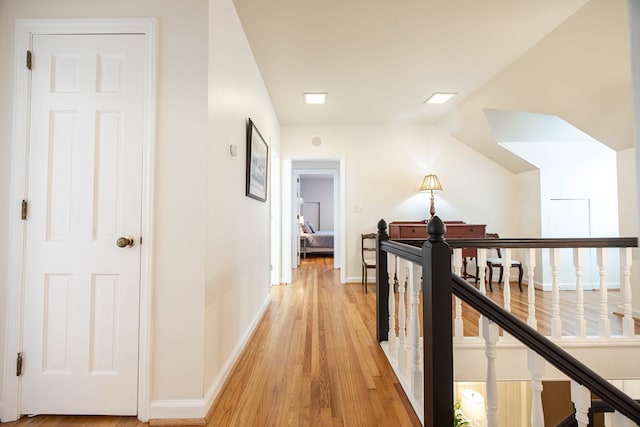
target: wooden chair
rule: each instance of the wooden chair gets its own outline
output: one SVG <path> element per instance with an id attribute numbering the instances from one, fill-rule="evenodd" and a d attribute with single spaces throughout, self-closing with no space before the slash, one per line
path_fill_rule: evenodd
<path id="1" fill-rule="evenodd" d="M 376 250 L 375 245 L 376 233 L 370 233 L 366 234 L 361 234 L 361 242 L 362 264 L 362 283 L 364 288 L 364 292 L 367 293 L 367 276 L 368 269 L 376 269 Z M 372 246 L 371 241 L 374 241 Z"/>
<path id="2" fill-rule="evenodd" d="M 488 281 L 490 290 L 493 291 L 492 284 L 493 268 L 499 268 L 499 276 L 498 283 L 502 283 L 504 268 L 504 262 L 501 256 L 501 252 L 499 248 L 496 248 L 497 254 L 497 258 L 488 258 L 486 263 L 488 270 L 489 276 Z M 523 291 L 522 286 L 523 268 L 521 262 L 517 260 L 511 260 L 510 268 L 517 268 L 519 271 L 518 285 L 521 293 Z M 496 233 L 486 233 L 486 238 L 499 238 L 499 235 Z"/>

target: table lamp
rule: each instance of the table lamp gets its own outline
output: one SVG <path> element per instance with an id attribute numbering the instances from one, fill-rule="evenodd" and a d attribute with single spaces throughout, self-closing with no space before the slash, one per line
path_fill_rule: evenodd
<path id="1" fill-rule="evenodd" d="M 434 217 L 435 213 L 434 197 L 433 190 L 442 190 L 442 187 L 437 176 L 434 174 L 430 174 L 425 176 L 420 188 L 420 192 L 430 191 L 430 202 L 431 200 L 430 209 L 430 219 Z"/>

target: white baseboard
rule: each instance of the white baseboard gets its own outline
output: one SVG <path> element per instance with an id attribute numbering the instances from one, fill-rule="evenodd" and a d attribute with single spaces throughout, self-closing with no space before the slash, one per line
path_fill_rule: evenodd
<path id="1" fill-rule="evenodd" d="M 264 302 L 250 326 L 220 371 L 207 390 L 204 397 L 205 404 L 208 412 L 229 376 L 233 368 L 239 359 L 242 352 L 245 348 L 260 322 L 270 302 L 269 296 Z"/>
<path id="2" fill-rule="evenodd" d="M 205 419 L 206 413 L 204 399 L 187 399 L 177 400 L 156 400 L 152 401 L 149 407 L 148 416 L 149 420 L 158 419 Z"/>
<path id="3" fill-rule="evenodd" d="M 263 316 L 270 302 L 270 298 L 268 296 L 259 310 L 252 323 L 247 329 L 245 333 L 210 386 L 202 399 L 166 400 L 153 400 L 149 406 L 148 419 L 204 419 L 222 388 L 242 352 L 245 348 Z"/>
<path id="4" fill-rule="evenodd" d="M 552 291 L 552 283 L 542 283 L 536 282 L 535 287 L 543 291 Z M 571 291 L 575 290 L 576 284 L 570 282 L 568 283 L 559 283 L 559 290 L 569 290 Z M 593 289 L 598 290 L 599 288 L 599 283 L 583 283 L 584 290 L 589 291 Z M 619 283 L 607 283 L 607 290 L 620 290 Z"/>
<path id="5" fill-rule="evenodd" d="M 359 277 L 346 277 L 346 282 L 344 283 L 362 283 L 362 279 L 363 280 L 361 276 L 357 276 Z M 372 278 L 370 274 L 368 277 L 367 283 L 376 283 L 376 278 L 374 274 Z"/>

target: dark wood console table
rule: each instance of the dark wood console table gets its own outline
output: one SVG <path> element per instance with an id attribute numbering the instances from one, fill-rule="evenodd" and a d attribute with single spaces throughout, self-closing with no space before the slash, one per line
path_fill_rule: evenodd
<path id="1" fill-rule="evenodd" d="M 426 221 L 394 221 L 389 224 L 389 239 L 428 239 Z M 445 239 L 468 238 L 486 238 L 486 224 L 468 224 L 462 221 L 444 221 L 446 228 Z M 477 258 L 477 248 L 462 248 L 463 266 L 463 278 L 474 278 L 477 282 L 478 278 L 477 275 L 468 274 L 466 270 L 467 258 Z"/>

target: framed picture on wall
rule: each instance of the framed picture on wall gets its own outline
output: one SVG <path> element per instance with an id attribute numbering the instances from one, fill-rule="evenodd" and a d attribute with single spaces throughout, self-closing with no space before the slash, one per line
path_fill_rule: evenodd
<path id="1" fill-rule="evenodd" d="M 266 203 L 267 195 L 268 165 L 268 146 L 252 120 L 249 117 L 247 125 L 247 144 L 246 175 L 246 196 Z"/>

